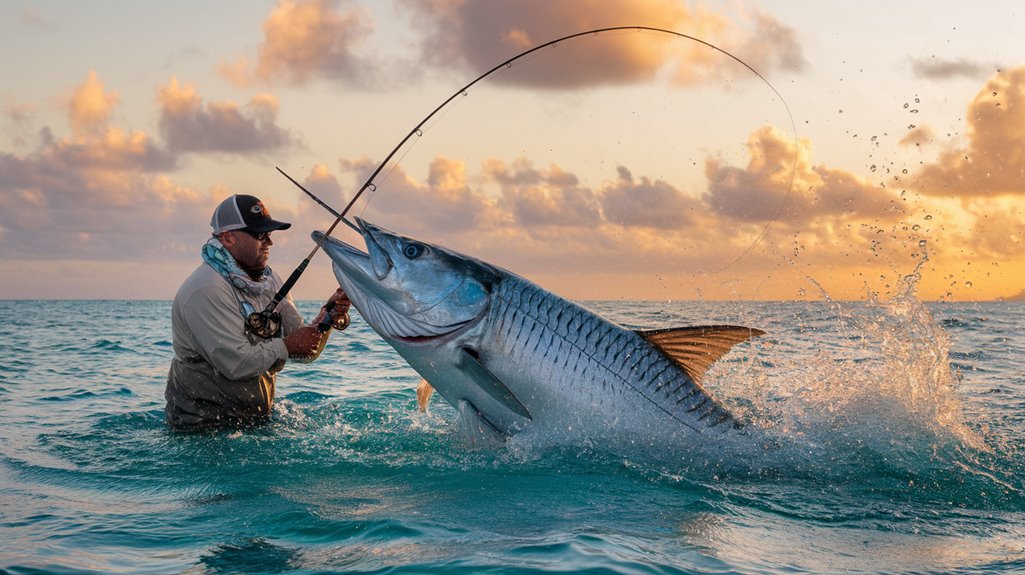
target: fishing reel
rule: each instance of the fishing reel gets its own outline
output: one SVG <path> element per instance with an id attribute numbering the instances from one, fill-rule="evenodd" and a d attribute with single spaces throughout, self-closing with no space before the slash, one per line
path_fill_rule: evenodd
<path id="1" fill-rule="evenodd" d="M 333 317 L 332 314 L 336 302 L 332 301 L 322 307 L 325 311 L 324 316 L 318 324 L 317 328 L 319 332 L 324 333 L 331 329 L 341 331 L 347 328 L 350 323 L 350 317 L 348 311 L 338 317 Z"/>
<path id="2" fill-rule="evenodd" d="M 281 335 L 282 322 L 280 313 L 276 311 L 265 310 L 255 311 L 247 316 L 245 322 L 245 330 L 247 334 L 253 334 L 263 339 L 270 339 Z"/>

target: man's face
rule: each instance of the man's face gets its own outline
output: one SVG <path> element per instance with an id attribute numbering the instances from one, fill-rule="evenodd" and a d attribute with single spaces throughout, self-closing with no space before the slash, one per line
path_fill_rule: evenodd
<path id="1" fill-rule="evenodd" d="M 243 270 L 250 272 L 260 272 L 266 267 L 269 259 L 269 250 L 273 242 L 270 237 L 270 232 L 263 233 L 255 237 L 244 231 L 237 230 L 224 233 L 230 237 L 222 239 L 222 243 Z"/>

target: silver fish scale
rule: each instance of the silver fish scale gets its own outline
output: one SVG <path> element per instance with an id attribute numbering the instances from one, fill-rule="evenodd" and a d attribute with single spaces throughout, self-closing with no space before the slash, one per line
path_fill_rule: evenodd
<path id="1" fill-rule="evenodd" d="M 603 391 L 619 393 L 635 390 L 685 425 L 698 431 L 728 422 L 736 425 L 735 418 L 663 353 L 634 332 L 624 329 L 579 306 L 519 278 L 507 276 L 496 286 L 489 315 L 501 353 L 529 362 L 542 362 L 554 378 L 567 385 L 598 385 Z"/>

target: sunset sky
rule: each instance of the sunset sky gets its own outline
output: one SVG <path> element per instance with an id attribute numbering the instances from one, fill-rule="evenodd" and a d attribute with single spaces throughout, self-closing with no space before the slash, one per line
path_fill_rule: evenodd
<path id="1" fill-rule="evenodd" d="M 643 26 L 670 30 L 712 44 L 759 72 L 700 42 L 668 34 L 635 30 L 586 35 L 521 59 L 452 101 L 386 167 L 352 212 L 387 228 L 482 258 L 573 299 L 856 299 L 899 292 L 904 277 L 920 272 L 916 293 L 923 300 L 1025 299 L 1025 10 L 1018 1 L 958 2 L 685 2 L 677 0 L 318 0 L 167 2 L 12 0 L 0 4 L 0 49 L 5 54 L 0 105 L 0 298 L 169 299 L 198 262 L 213 207 L 232 192 L 261 196 L 275 218 L 293 222 L 292 230 L 275 233 L 271 263 L 285 277 L 313 249 L 310 230 L 327 228 L 334 219 L 277 173 L 279 166 L 339 210 L 412 127 L 462 86 L 508 57 L 562 36 L 604 27 Z M 327 256 L 318 254 L 292 294 L 299 299 L 324 299 L 336 286 Z M 362 246 L 352 232 L 340 227 L 336 236 Z"/>

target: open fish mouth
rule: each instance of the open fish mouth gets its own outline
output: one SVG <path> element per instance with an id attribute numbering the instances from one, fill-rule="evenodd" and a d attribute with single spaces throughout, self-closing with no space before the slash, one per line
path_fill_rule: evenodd
<path id="1" fill-rule="evenodd" d="M 459 322 L 443 325 L 435 325 L 415 318 L 395 310 L 387 301 L 395 296 L 380 281 L 389 274 L 392 266 L 384 249 L 371 249 L 369 254 L 349 244 L 315 230 L 312 235 L 314 241 L 320 242 L 335 264 L 336 276 L 355 307 L 365 319 L 383 336 L 411 346 L 430 346 L 439 345 L 457 337 L 481 321 L 484 314 Z M 376 243 L 364 226 L 364 241 Z"/>

